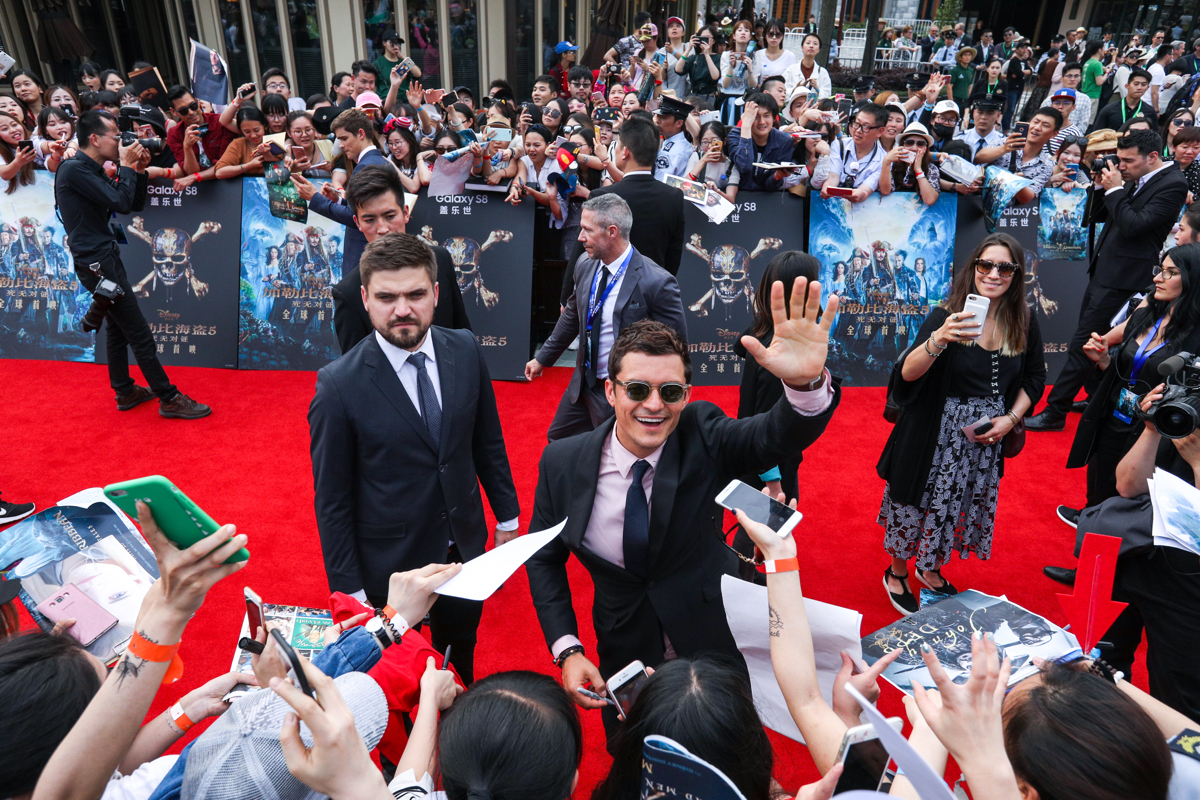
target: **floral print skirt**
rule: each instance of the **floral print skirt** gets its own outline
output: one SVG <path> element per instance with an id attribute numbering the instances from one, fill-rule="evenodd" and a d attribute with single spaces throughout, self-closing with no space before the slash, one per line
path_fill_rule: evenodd
<path id="1" fill-rule="evenodd" d="M 944 405 L 938 441 L 920 505 L 906 505 L 893 501 L 886 486 L 877 522 L 885 528 L 885 549 L 893 558 L 916 559 L 917 568 L 923 571 L 936 570 L 948 563 L 955 550 L 965 559 L 971 552 L 983 560 L 990 557 L 1001 464 L 1001 441 L 991 445 L 974 443 L 964 435 L 962 428 L 984 418 L 1001 416 L 1005 411 L 1003 397 L 951 398 Z"/>

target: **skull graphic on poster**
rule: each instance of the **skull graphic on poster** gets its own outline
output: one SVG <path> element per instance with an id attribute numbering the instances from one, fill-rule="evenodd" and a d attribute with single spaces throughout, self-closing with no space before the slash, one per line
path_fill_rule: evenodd
<path id="1" fill-rule="evenodd" d="M 190 235 L 185 231 L 175 228 L 161 228 L 152 235 L 145 231 L 143 217 L 134 217 L 127 229 L 134 236 L 150 245 L 153 270 L 132 287 L 139 297 L 148 297 L 153 293 L 162 293 L 167 301 L 171 299 L 176 285 L 183 281 L 182 296 L 203 297 L 209 290 L 208 284 L 197 280 L 191 261 L 190 248 L 202 235 L 219 233 L 221 225 L 215 222 L 201 222 L 196 232 Z"/>
<path id="2" fill-rule="evenodd" d="M 495 230 L 490 232 L 482 246 L 472 238 L 457 236 L 448 238 L 441 244 L 449 253 L 454 266 L 457 284 L 465 302 L 469 302 L 472 289 L 476 305 L 482 303 L 486 309 L 494 308 L 499 300 L 499 295 L 485 287 L 481 270 L 481 254 L 495 244 L 512 241 L 513 235 L 510 231 Z M 431 246 L 438 245 L 431 226 L 427 225 L 422 227 L 419 238 Z"/>
<path id="3" fill-rule="evenodd" d="M 753 259 L 767 250 L 778 250 L 783 242 L 776 238 L 761 238 L 752 253 L 739 246 L 726 244 L 714 248 L 711 253 L 703 248 L 700 234 L 693 234 L 685 246 L 687 250 L 709 264 L 711 288 L 688 308 L 700 316 L 707 316 L 709 309 L 715 308 L 719 299 L 727 320 L 730 315 L 732 305 L 740 299 L 744 300 L 746 312 L 753 312 L 754 289 L 750 281 L 750 264 Z"/>

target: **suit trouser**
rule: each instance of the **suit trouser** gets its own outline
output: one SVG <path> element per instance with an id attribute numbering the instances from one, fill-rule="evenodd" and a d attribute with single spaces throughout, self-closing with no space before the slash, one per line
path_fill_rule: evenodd
<path id="1" fill-rule="evenodd" d="M 1200 617 L 1195 613 L 1200 604 L 1200 566 L 1195 555 L 1177 548 L 1156 547 L 1148 553 L 1123 557 L 1119 560 L 1114 600 L 1131 603 L 1102 637 L 1101 656 L 1115 668 L 1131 675 L 1135 652 L 1141 641 L 1143 628 L 1148 642 L 1147 659 L 1149 691 L 1152 696 L 1192 719 L 1200 718 L 1200 682 L 1197 678 L 1196 663 L 1200 656 Z"/>
<path id="2" fill-rule="evenodd" d="M 477 631 L 482 616 L 483 602 L 445 596 L 440 596 L 429 611 L 431 642 L 434 648 L 443 652 L 448 645 L 452 647 L 450 662 L 468 688 L 473 682 L 474 653 L 477 641 Z M 464 560 L 456 544 L 449 547 L 447 563 L 460 562 Z M 369 596 L 368 600 L 376 608 L 383 608 L 387 603 L 387 597 Z M 419 630 L 422 625 L 419 621 L 413 628 Z"/>
<path id="3" fill-rule="evenodd" d="M 136 384 L 129 372 L 128 348 L 132 348 L 136 361 L 154 394 L 161 400 L 171 400 L 179 391 L 172 385 L 158 358 L 153 334 L 141 311 L 117 250 L 114 248 L 112 254 L 99 260 L 102 276 L 116 282 L 124 292 L 113 304 L 106 315 L 106 347 L 110 384 L 118 396 L 132 392 Z M 76 275 L 89 292 L 94 292 L 100 279 L 87 265 L 77 263 Z"/>
<path id="4" fill-rule="evenodd" d="M 598 379 L 596 386 L 589 387 L 587 378 L 583 375 L 578 401 L 572 402 L 569 398 L 569 391 L 564 393 L 547 434 L 547 438 L 551 442 L 596 429 L 601 424 L 615 414 L 605 395 L 604 382 Z M 587 343 L 581 342 L 579 347 L 584 347 Z"/>
<path id="5" fill-rule="evenodd" d="M 1084 354 L 1082 347 L 1089 339 L 1092 332 L 1105 333 L 1109 330 L 1111 320 L 1132 294 L 1132 290 L 1102 287 L 1093 280 L 1088 283 L 1082 302 L 1076 330 L 1068 343 L 1067 358 L 1047 398 L 1047 408 L 1057 415 L 1065 416 L 1070 409 L 1075 397 L 1087 378 L 1094 370 L 1094 363 Z"/>

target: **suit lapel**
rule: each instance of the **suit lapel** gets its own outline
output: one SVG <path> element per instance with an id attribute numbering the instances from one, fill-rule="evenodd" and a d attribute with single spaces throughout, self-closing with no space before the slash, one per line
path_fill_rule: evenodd
<path id="1" fill-rule="evenodd" d="M 678 435 L 673 434 L 668 437 L 654 471 L 651 502 L 648 567 L 653 567 L 664 544 L 680 479 L 682 454 L 680 448 Z"/>
<path id="2" fill-rule="evenodd" d="M 585 434 L 587 441 L 577 462 L 573 496 L 568 513 L 569 522 L 563 536 L 572 548 L 579 549 L 589 524 L 595 500 L 595 496 L 600 468 L 603 445 L 612 432 L 615 419 L 610 419 L 592 432 Z"/>
<path id="3" fill-rule="evenodd" d="M 373 331 L 368 335 L 370 340 L 365 357 L 366 362 L 372 367 L 371 381 L 409 425 L 432 450 L 437 450 L 425 424 L 378 343 Z"/>
<path id="4" fill-rule="evenodd" d="M 621 327 L 619 318 L 622 311 L 627 305 L 632 294 L 643 266 L 643 259 L 637 251 L 633 250 L 631 254 L 631 259 L 621 284 L 614 308 L 614 337 Z"/>
<path id="5" fill-rule="evenodd" d="M 437 360 L 442 402 L 442 422 L 439 437 L 440 446 L 445 447 L 450 435 L 452 415 L 449 411 L 453 405 L 453 400 L 456 396 L 456 367 L 453 349 L 450 343 L 448 334 L 439 327 L 433 326 L 429 330 L 432 337 Z"/>

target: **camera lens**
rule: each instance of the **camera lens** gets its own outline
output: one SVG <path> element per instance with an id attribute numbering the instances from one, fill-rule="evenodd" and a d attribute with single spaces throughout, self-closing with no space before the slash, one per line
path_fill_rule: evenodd
<path id="1" fill-rule="evenodd" d="M 1190 435 L 1200 424 L 1200 396 L 1190 394 L 1176 400 L 1164 403 L 1156 410 L 1152 417 L 1154 424 L 1161 435 L 1169 439 L 1181 439 Z"/>

